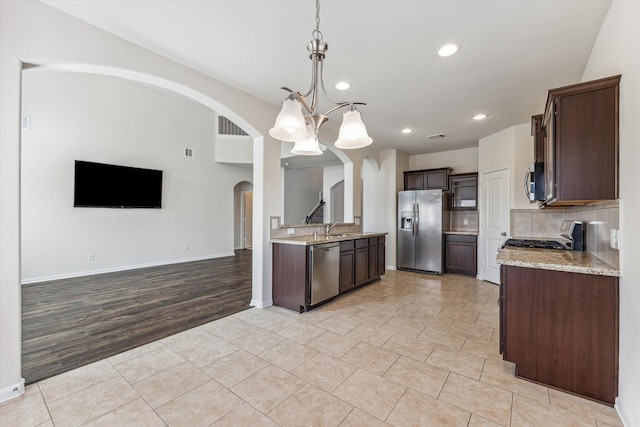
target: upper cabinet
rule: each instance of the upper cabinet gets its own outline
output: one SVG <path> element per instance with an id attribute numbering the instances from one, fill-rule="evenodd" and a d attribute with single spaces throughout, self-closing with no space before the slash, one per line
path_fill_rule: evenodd
<path id="1" fill-rule="evenodd" d="M 457 174 L 449 176 L 449 189 L 452 196 L 449 198 L 451 210 L 477 210 L 478 180 L 478 173 L 467 173 L 465 174 Z"/>
<path id="2" fill-rule="evenodd" d="M 614 200 L 618 198 L 618 137 L 619 89 L 620 75 L 608 78 L 550 90 L 542 122 L 545 192 L 545 205 L 573 205 L 606 200 Z"/>
<path id="3" fill-rule="evenodd" d="M 449 187 L 449 175 L 453 169 L 450 168 L 438 168 L 440 169 L 435 169 L 411 171 L 404 171 L 404 190 L 416 190 L 441 189 L 444 191 L 448 191 Z"/>
<path id="4" fill-rule="evenodd" d="M 544 148 L 543 125 L 542 126 L 543 118 L 543 114 L 532 116 L 531 130 L 531 134 L 534 138 L 534 162 L 544 162 Z"/>

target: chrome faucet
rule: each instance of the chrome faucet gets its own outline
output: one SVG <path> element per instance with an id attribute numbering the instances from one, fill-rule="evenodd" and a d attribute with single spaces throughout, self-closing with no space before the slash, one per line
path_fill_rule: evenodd
<path id="1" fill-rule="evenodd" d="M 340 222 L 338 221 L 333 224 L 328 224 L 326 225 L 326 229 L 325 236 L 329 236 L 330 230 L 334 228 L 336 226 L 340 224 Z"/>

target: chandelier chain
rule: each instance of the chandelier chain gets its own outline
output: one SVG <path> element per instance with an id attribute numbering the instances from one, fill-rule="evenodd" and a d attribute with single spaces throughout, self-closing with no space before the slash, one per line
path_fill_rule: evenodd
<path id="1" fill-rule="evenodd" d="M 316 31 L 319 32 L 320 18 L 320 14 L 319 16 L 320 10 L 320 1 L 318 0 L 316 0 Z"/>

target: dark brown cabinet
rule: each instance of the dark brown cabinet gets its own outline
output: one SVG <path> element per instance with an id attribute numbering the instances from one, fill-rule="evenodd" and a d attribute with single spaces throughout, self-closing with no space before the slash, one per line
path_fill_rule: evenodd
<path id="1" fill-rule="evenodd" d="M 385 236 L 378 236 L 378 255 L 377 262 L 378 266 L 377 270 L 377 274 L 379 277 L 384 275 L 386 271 L 386 256 L 385 252 L 386 248 L 385 241 Z"/>
<path id="2" fill-rule="evenodd" d="M 467 173 L 465 174 L 457 174 L 449 176 L 449 190 L 451 194 L 449 198 L 449 206 L 450 210 L 477 210 L 478 190 L 478 173 Z"/>
<path id="3" fill-rule="evenodd" d="M 295 311 L 302 312 L 308 304 L 309 296 L 309 283 L 308 275 L 309 265 L 308 246 L 283 244 L 273 243 L 273 300 L 275 305 L 285 307 Z"/>
<path id="4" fill-rule="evenodd" d="M 618 157 L 619 75 L 608 78 L 550 90 L 542 122 L 542 128 L 545 186 L 545 205 L 573 205 L 606 200 L 614 200 L 618 198 Z"/>
<path id="5" fill-rule="evenodd" d="M 532 116 L 531 129 L 531 134 L 534 138 L 534 162 L 544 162 L 544 148 L 543 125 L 543 114 Z"/>
<path id="6" fill-rule="evenodd" d="M 355 252 L 355 285 L 358 286 L 368 282 L 369 280 L 369 246 L 368 239 L 357 239 L 355 242 L 356 247 Z"/>
<path id="7" fill-rule="evenodd" d="M 355 250 L 354 240 L 340 242 L 340 262 L 339 287 L 340 293 L 346 292 L 355 286 Z"/>
<path id="8" fill-rule="evenodd" d="M 449 181 L 448 177 L 452 170 L 451 168 L 441 168 L 437 169 L 433 169 L 412 171 L 404 171 L 404 190 L 416 190 L 437 189 L 441 189 L 444 191 L 448 191 L 449 187 Z"/>
<path id="9" fill-rule="evenodd" d="M 451 273 L 476 276 L 477 272 L 477 237 L 472 235 L 463 235 L 447 234 L 445 237 L 445 268 L 447 273 Z"/>
<path id="10" fill-rule="evenodd" d="M 504 360 L 516 363 L 516 376 L 613 405 L 617 394 L 618 378 L 618 332 L 619 282 L 617 277 L 604 276 L 508 266 L 501 266 L 500 309 L 500 346 Z"/>
<path id="11" fill-rule="evenodd" d="M 371 282 L 378 279 L 385 274 L 385 236 L 377 236 L 379 237 L 366 238 L 340 242 L 340 293 L 346 292 L 354 288 Z"/>

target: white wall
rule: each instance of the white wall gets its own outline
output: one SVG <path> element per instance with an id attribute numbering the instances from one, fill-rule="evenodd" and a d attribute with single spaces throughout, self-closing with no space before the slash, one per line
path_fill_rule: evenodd
<path id="1" fill-rule="evenodd" d="M 604 21 L 581 80 L 586 81 L 621 74 L 620 95 L 620 131 L 619 135 L 620 151 L 620 296 L 619 396 L 617 400 L 617 407 L 627 426 L 640 426 L 640 310 L 640 264 L 637 257 L 640 252 L 640 223 L 637 219 L 640 212 L 640 193 L 637 186 L 640 181 L 640 170 L 637 165 L 640 160 L 640 56 L 637 49 L 640 44 L 640 3 L 636 1 L 613 1 Z"/>
<path id="2" fill-rule="evenodd" d="M 283 199 L 284 205 L 282 224 L 299 224 L 303 223 L 305 218 L 320 200 L 319 195 L 323 188 L 323 168 L 317 167 L 302 168 L 284 169 L 284 195 Z"/>
<path id="3" fill-rule="evenodd" d="M 410 156 L 409 161 L 410 170 L 432 169 L 446 167 L 451 167 L 454 174 L 473 172 L 478 172 L 478 155 L 479 149 L 475 147 L 473 148 L 461 149 L 427 154 L 415 155 Z"/>
<path id="4" fill-rule="evenodd" d="M 344 221 L 344 200 L 342 202 L 340 207 L 336 207 L 332 206 L 331 190 L 338 182 L 343 181 L 343 188 L 342 195 L 344 199 L 344 179 L 345 173 L 344 166 L 333 166 L 323 168 L 323 184 L 322 188 L 323 192 L 323 196 L 326 204 L 325 207 L 325 222 L 327 223 L 339 220 Z M 339 219 L 334 219 L 330 212 L 338 211 L 335 209 L 341 209 L 341 215 Z"/>
<path id="5" fill-rule="evenodd" d="M 253 164 L 253 142 L 251 138 L 247 136 L 242 136 L 216 135 L 215 144 L 215 161 L 223 163 Z"/>
<path id="6" fill-rule="evenodd" d="M 23 114 L 31 116 L 31 129 L 22 133 L 22 190 L 21 194 L 22 282 L 29 282 L 182 261 L 233 255 L 233 187 L 237 182 L 251 180 L 251 169 L 216 164 L 213 157 L 214 112 L 199 103 L 121 78 L 91 74 L 32 70 L 23 72 Z M 73 208 L 74 160 L 79 160 L 163 170 L 162 209 Z M 197 158 L 184 157 L 184 147 L 194 148 Z M 88 260 L 88 253 L 95 254 L 95 260 Z"/>
<path id="7" fill-rule="evenodd" d="M 375 161 L 365 159 L 362 169 L 363 185 L 363 193 L 362 231 L 387 231 L 386 213 L 384 208 L 386 201 L 386 195 L 382 190 L 384 187 L 386 179 L 385 174 L 381 172 Z"/>
<path id="8" fill-rule="evenodd" d="M 244 247 L 244 243 L 242 240 L 243 235 L 242 234 L 243 221 L 242 216 L 242 207 L 243 203 L 242 198 L 243 192 L 252 192 L 254 186 L 249 182 L 239 182 L 234 188 L 234 249 L 240 249 Z"/>

